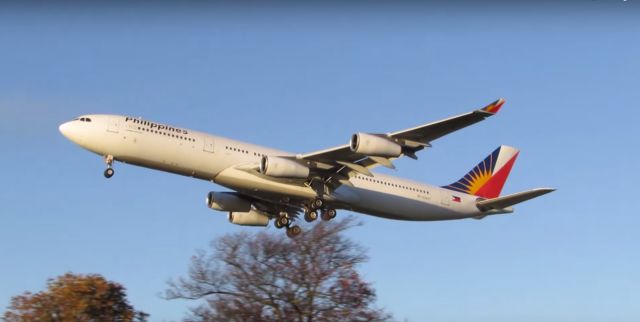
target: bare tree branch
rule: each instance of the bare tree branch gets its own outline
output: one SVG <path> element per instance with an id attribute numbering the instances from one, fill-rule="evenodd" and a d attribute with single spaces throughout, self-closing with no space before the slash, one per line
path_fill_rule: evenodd
<path id="1" fill-rule="evenodd" d="M 387 313 L 374 307 L 375 291 L 370 284 L 362 280 L 356 269 L 358 265 L 368 260 L 364 248 L 342 235 L 343 231 L 358 225 L 352 217 L 343 220 L 326 223 L 321 222 L 314 225 L 312 229 L 293 240 L 284 238 L 279 234 L 260 233 L 252 235 L 245 233 L 228 235 L 213 241 L 208 251 L 198 251 L 192 258 L 187 277 L 180 278 L 176 281 L 170 281 L 164 297 L 171 299 L 205 300 L 201 305 L 193 309 L 186 321 L 296 321 L 305 322 L 320 321 L 387 321 L 391 319 Z"/>

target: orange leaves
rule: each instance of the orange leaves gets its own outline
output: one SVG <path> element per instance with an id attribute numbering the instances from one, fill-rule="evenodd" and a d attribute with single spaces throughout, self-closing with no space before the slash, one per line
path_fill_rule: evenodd
<path id="1" fill-rule="evenodd" d="M 48 279 L 46 290 L 33 294 L 28 292 L 12 298 L 10 306 L 3 316 L 5 321 L 12 322 L 41 321 L 45 322 L 108 321 L 128 322 L 133 321 L 144 321 L 147 315 L 142 312 L 136 312 L 126 299 L 125 289 L 120 284 L 108 281 L 102 276 L 95 274 L 86 275 L 67 273 L 54 279 Z"/>

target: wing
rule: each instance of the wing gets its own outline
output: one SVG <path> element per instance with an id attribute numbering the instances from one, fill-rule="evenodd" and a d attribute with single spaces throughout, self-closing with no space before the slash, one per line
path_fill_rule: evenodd
<path id="1" fill-rule="evenodd" d="M 496 114 L 504 104 L 505 100 L 501 98 L 482 108 L 471 112 L 423 125 L 413 128 L 392 133 L 388 136 L 398 139 L 427 143 L 453 132 L 481 121 L 488 117 Z"/>
<path id="2" fill-rule="evenodd" d="M 348 184 L 348 178 L 355 172 L 371 176 L 369 168 L 379 165 L 393 168 L 392 160 L 404 155 L 416 159 L 416 152 L 431 146 L 431 142 L 443 136 L 481 121 L 497 113 L 504 103 L 505 99 L 499 99 L 482 108 L 463 114 L 434 122 L 403 130 L 384 134 L 365 134 L 370 137 L 376 137 L 393 143 L 400 146 L 400 155 L 373 155 L 354 152 L 353 140 L 352 143 L 324 150 L 296 156 L 297 159 L 313 165 L 314 171 L 320 175 L 324 175 L 325 179 L 337 178 L 342 184 Z"/>

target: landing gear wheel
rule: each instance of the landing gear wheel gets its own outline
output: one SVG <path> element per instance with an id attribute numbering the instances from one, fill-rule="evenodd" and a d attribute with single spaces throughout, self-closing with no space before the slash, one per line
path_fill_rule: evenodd
<path id="1" fill-rule="evenodd" d="M 113 168 L 107 168 L 104 172 L 105 179 L 106 178 L 111 178 L 113 176 L 115 172 Z"/>
<path id="2" fill-rule="evenodd" d="M 112 166 L 114 159 L 115 158 L 111 155 L 105 155 L 104 158 L 105 163 L 107 164 L 107 168 L 104 172 L 105 179 L 106 178 L 111 178 L 114 174 L 115 171 L 113 170 Z"/>
<path id="3" fill-rule="evenodd" d="M 324 205 L 324 201 L 321 199 L 317 198 L 316 200 L 315 198 L 311 204 L 312 209 L 321 209 Z"/>
<path id="4" fill-rule="evenodd" d="M 278 220 L 277 218 L 274 222 L 274 226 L 278 229 L 280 229 L 284 227 L 280 222 L 279 218 Z"/>
<path id="5" fill-rule="evenodd" d="M 335 218 L 337 213 L 335 209 L 328 209 L 322 212 L 322 220 L 327 221 L 331 220 L 331 219 Z"/>
<path id="6" fill-rule="evenodd" d="M 279 225 L 282 227 L 288 226 L 290 223 L 290 221 L 288 217 L 282 216 L 277 219 L 276 228 L 278 224 Z"/>
<path id="7" fill-rule="evenodd" d="M 311 222 L 315 221 L 318 217 L 318 215 L 317 211 L 313 210 L 312 211 L 306 212 L 304 216 L 305 221 L 307 222 Z"/>
<path id="8" fill-rule="evenodd" d="M 298 225 L 288 228 L 286 233 L 289 238 L 294 238 L 296 237 L 302 233 L 302 230 Z"/>

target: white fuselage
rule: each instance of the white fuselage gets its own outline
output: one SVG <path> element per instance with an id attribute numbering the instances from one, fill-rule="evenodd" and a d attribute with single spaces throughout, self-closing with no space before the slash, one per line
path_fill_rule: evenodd
<path id="1" fill-rule="evenodd" d="M 117 161 L 211 181 L 255 198 L 279 204 L 294 204 L 298 201 L 311 200 L 317 196 L 314 190 L 300 181 L 266 177 L 255 170 L 262 156 L 289 156 L 294 154 L 287 152 L 182 128 L 177 128 L 136 118 L 113 115 L 86 115 L 78 119 L 60 125 L 60 130 L 67 138 L 86 149 L 103 156 L 112 155 Z M 388 175 L 373 173 L 373 177 L 358 174 L 350 179 L 352 186 L 343 184 L 324 199 L 335 207 L 391 219 L 420 221 L 458 219 L 484 215 L 476 206 L 477 197 Z"/>

